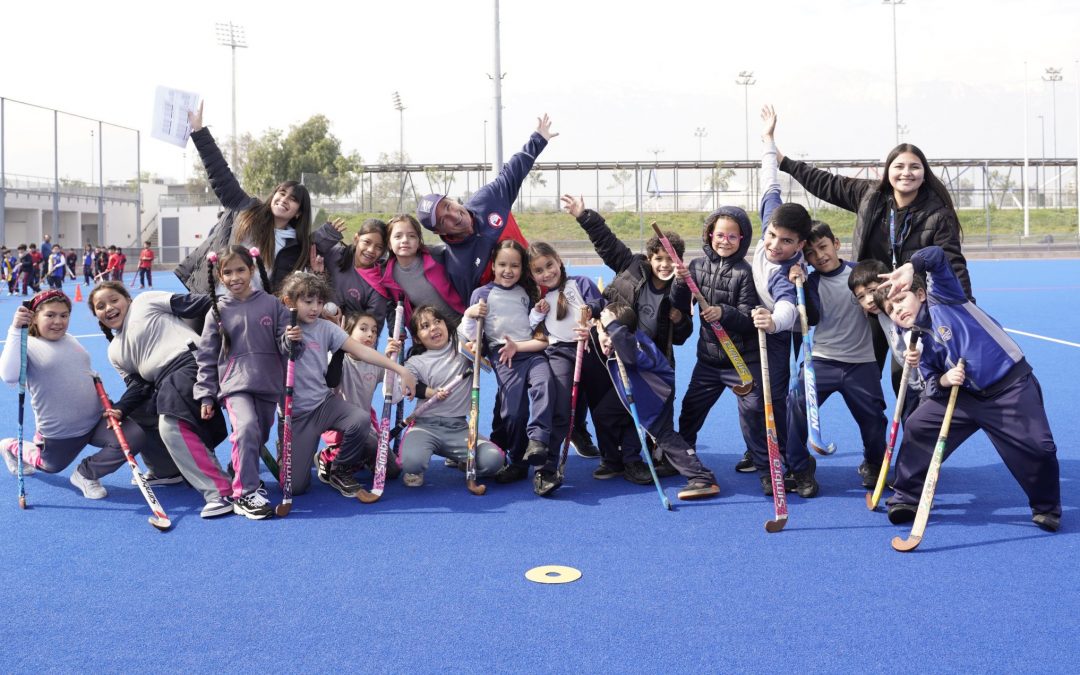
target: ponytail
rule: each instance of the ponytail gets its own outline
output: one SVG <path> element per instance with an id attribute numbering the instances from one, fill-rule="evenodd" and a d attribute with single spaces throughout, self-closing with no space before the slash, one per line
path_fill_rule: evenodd
<path id="1" fill-rule="evenodd" d="M 207 256 L 207 266 L 210 291 L 212 302 L 212 313 L 214 318 L 217 323 L 217 330 L 222 342 L 221 350 L 219 359 L 227 357 L 231 344 L 229 337 L 223 325 L 218 304 L 217 283 L 214 274 L 214 265 L 218 262 L 219 258 L 216 252 L 211 251 Z"/>
<path id="2" fill-rule="evenodd" d="M 258 270 L 264 291 L 269 294 L 272 294 L 271 283 L 258 248 L 252 247 L 249 252 Z"/>

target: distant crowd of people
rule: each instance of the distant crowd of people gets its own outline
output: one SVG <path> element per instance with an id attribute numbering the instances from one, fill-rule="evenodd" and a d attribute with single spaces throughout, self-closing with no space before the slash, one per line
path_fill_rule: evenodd
<path id="1" fill-rule="evenodd" d="M 7 283 L 8 295 L 20 294 L 24 296 L 41 291 L 43 281 L 51 289 L 61 289 L 66 277 L 76 281 L 79 256 L 76 248 L 64 248 L 58 244 L 53 244 L 50 235 L 44 235 L 42 243 L 19 244 L 15 249 L 10 249 L 5 245 L 0 245 L 0 281 Z M 102 280 L 113 280 L 123 282 L 128 259 L 122 247 L 94 245 L 88 243 L 84 246 L 81 259 L 83 283 L 91 286 Z M 152 287 L 152 266 L 156 257 L 149 241 L 144 241 L 144 248 L 140 251 L 136 273 L 141 288 Z"/>

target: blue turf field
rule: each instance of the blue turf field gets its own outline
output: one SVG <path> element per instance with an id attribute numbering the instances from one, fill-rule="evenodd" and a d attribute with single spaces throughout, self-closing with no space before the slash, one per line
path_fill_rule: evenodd
<path id="1" fill-rule="evenodd" d="M 773 536 L 762 530 L 773 504 L 760 494 L 757 478 L 731 470 L 743 449 L 731 393 L 721 398 L 702 432 L 698 451 L 721 480 L 722 498 L 662 510 L 653 488 L 590 478 L 595 463 L 570 456 L 566 484 L 552 501 L 535 498 L 527 481 L 507 487 L 490 485 L 486 497 L 470 496 L 459 473 L 433 462 L 423 489 L 408 490 L 395 481 L 374 506 L 344 499 L 317 482 L 284 520 L 198 519 L 201 497 L 183 486 L 156 489 L 175 524 L 162 535 L 147 524 L 148 510 L 125 468 L 104 480 L 110 498 L 92 503 L 76 493 L 63 474 L 28 478 L 29 511 L 18 511 L 14 477 L 0 475 L 0 580 L 5 609 L 0 668 L 4 672 L 136 671 L 585 672 L 879 671 L 894 669 L 942 672 L 1075 672 L 1079 576 L 1077 495 L 1080 461 L 1075 383 L 1080 380 L 1080 289 L 1075 260 L 974 262 L 970 263 L 977 301 L 1006 327 L 1074 343 L 1070 345 L 1016 335 L 1041 381 L 1062 464 L 1063 531 L 1050 535 L 1032 526 L 1025 498 L 982 434 L 976 435 L 945 464 L 926 538 L 915 554 L 896 554 L 888 541 L 907 531 L 866 510 L 855 469 L 860 460 L 857 432 L 838 395 L 822 406 L 823 429 L 840 450 L 817 464 L 823 496 L 809 501 L 792 496 L 788 529 Z M 85 306 L 76 307 L 71 333 L 82 336 L 114 397 L 122 386 L 104 357 L 105 344 Z M 544 587 L 524 580 L 525 570 L 543 564 L 569 565 L 584 572 L 579 582 Z M 15 436 L 17 395 L 9 389 L 0 401 L 5 436 Z M 689 382 L 694 340 L 677 350 L 679 387 Z M 494 379 L 485 375 L 481 408 L 485 427 L 490 413 Z M 0 297 L 0 317 L 8 322 L 16 299 Z M 576 273 L 611 277 L 601 268 L 576 268 Z M 178 290 L 174 277 L 162 271 L 157 279 Z M 681 479 L 665 480 L 671 499 Z"/>

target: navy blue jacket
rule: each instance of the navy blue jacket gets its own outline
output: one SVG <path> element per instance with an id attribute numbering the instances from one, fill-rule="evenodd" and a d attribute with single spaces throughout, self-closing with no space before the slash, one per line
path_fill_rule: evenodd
<path id="1" fill-rule="evenodd" d="M 617 321 L 611 321 L 606 328 L 614 350 L 622 361 L 627 372 L 640 424 L 655 437 L 653 426 L 658 420 L 665 407 L 672 404 L 674 395 L 675 373 L 666 357 L 645 333 L 639 330 L 635 335 Z M 629 405 L 615 358 L 611 356 L 607 361 L 609 372 L 616 385 L 615 389 L 623 403 L 629 410 Z"/>

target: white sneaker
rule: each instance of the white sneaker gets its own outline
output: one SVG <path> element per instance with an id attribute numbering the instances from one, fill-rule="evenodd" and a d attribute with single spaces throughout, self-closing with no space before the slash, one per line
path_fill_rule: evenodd
<path id="1" fill-rule="evenodd" d="M 218 497 L 205 504 L 200 513 L 201 518 L 210 518 L 233 513 L 233 506 L 230 500 L 223 497 Z"/>
<path id="2" fill-rule="evenodd" d="M 423 473 L 404 473 L 402 479 L 405 486 L 413 488 L 420 487 L 424 484 L 424 477 Z"/>
<path id="3" fill-rule="evenodd" d="M 18 473 L 18 467 L 16 458 L 16 454 L 14 449 L 17 443 L 17 439 L 13 438 L 0 439 L 0 451 L 3 454 L 5 463 L 9 471 L 14 475 Z M 23 470 L 24 476 L 33 474 L 36 470 L 36 466 L 27 459 L 31 452 L 36 447 L 33 443 L 24 440 L 22 450 Z"/>
<path id="4" fill-rule="evenodd" d="M 98 481 L 84 477 L 77 468 L 71 474 L 70 481 L 72 485 L 80 489 L 86 498 L 95 500 L 107 497 L 107 491 Z"/>

